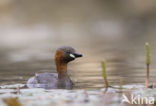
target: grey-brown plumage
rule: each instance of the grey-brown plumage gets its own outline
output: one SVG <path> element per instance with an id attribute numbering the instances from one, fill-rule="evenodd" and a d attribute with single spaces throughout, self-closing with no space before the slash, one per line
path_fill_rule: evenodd
<path id="1" fill-rule="evenodd" d="M 57 50 L 55 56 L 55 60 L 57 71 L 57 73 L 43 73 L 37 74 L 33 77 L 28 80 L 27 82 L 27 86 L 30 88 L 37 88 L 54 89 L 72 89 L 73 85 L 73 84 L 70 78 L 67 73 L 67 66 L 68 62 L 69 62 L 75 59 L 75 58 L 82 57 L 82 55 L 75 52 L 75 51 L 72 47 L 64 46 L 66 47 L 62 47 L 58 49 Z"/>

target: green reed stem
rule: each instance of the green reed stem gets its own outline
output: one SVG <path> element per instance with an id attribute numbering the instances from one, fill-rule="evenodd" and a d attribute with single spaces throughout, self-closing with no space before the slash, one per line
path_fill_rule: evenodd
<path id="1" fill-rule="evenodd" d="M 146 48 L 146 65 L 150 65 L 150 50 L 149 43 L 147 43 L 145 44 Z"/>
<path id="2" fill-rule="evenodd" d="M 106 67 L 106 62 L 104 61 L 101 62 L 102 68 L 102 75 L 104 79 L 105 83 L 105 87 L 108 88 L 109 86 L 107 78 Z"/>
<path id="3" fill-rule="evenodd" d="M 148 88 L 149 83 L 150 71 L 150 50 L 149 43 L 147 43 L 145 44 L 146 50 L 146 77 L 145 88 Z"/>

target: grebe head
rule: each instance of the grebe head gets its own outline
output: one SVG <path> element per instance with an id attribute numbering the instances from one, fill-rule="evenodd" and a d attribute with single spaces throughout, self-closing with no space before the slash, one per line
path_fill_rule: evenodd
<path id="1" fill-rule="evenodd" d="M 57 49 L 55 56 L 55 62 L 58 62 L 67 63 L 76 59 L 77 58 L 82 57 L 82 54 L 76 53 L 75 49 L 69 46 L 63 46 L 65 47 L 61 47 Z"/>

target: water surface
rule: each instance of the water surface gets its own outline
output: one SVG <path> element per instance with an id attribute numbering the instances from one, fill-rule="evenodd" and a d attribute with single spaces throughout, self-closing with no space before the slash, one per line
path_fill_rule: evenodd
<path id="1" fill-rule="evenodd" d="M 68 72 L 75 84 L 75 89 L 84 89 L 86 88 L 95 89 L 104 87 L 104 82 L 101 73 L 101 61 L 104 60 L 107 62 L 107 70 L 109 83 L 112 85 L 118 85 L 121 79 L 123 80 L 123 84 L 144 84 L 146 75 L 145 66 L 145 48 L 144 46 L 145 42 L 149 42 L 151 46 L 151 82 L 156 83 L 156 65 L 155 67 L 156 59 L 156 50 L 155 45 L 156 35 L 155 29 L 156 25 L 154 15 L 152 11 L 150 16 L 142 13 L 136 15 L 129 11 L 125 10 L 127 12 L 115 9 L 121 7 L 119 4 L 114 9 L 114 5 L 110 2 L 103 3 L 103 2 L 77 2 L 56 2 L 52 3 L 49 1 L 44 2 L 40 0 L 40 2 L 24 1 L 18 2 L 15 0 L 12 2 L 7 1 L 2 8 L 3 8 L 0 18 L 0 33 L 1 31 L 0 40 L 0 84 L 3 85 L 7 84 L 26 83 L 27 80 L 36 73 L 45 72 L 56 72 L 56 69 L 54 61 L 54 57 L 55 51 L 58 47 L 68 45 L 74 47 L 78 52 L 82 53 L 84 57 L 71 62 L 68 67 Z M 89 7 L 82 5 L 86 3 Z"/>

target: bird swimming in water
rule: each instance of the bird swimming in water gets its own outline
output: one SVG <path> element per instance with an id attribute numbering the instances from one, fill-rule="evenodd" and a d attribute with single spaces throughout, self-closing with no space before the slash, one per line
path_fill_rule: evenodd
<path id="1" fill-rule="evenodd" d="M 55 56 L 55 61 L 57 72 L 58 73 L 43 73 L 37 74 L 29 79 L 27 82 L 27 87 L 30 88 L 36 88 L 53 89 L 72 89 L 73 87 L 73 83 L 70 78 L 67 72 L 67 65 L 69 62 L 74 60 L 79 57 L 82 57 L 82 54 L 76 53 L 75 49 L 74 49 L 71 47 L 65 46 L 67 47 L 62 47 L 58 49 L 57 50 Z"/>

